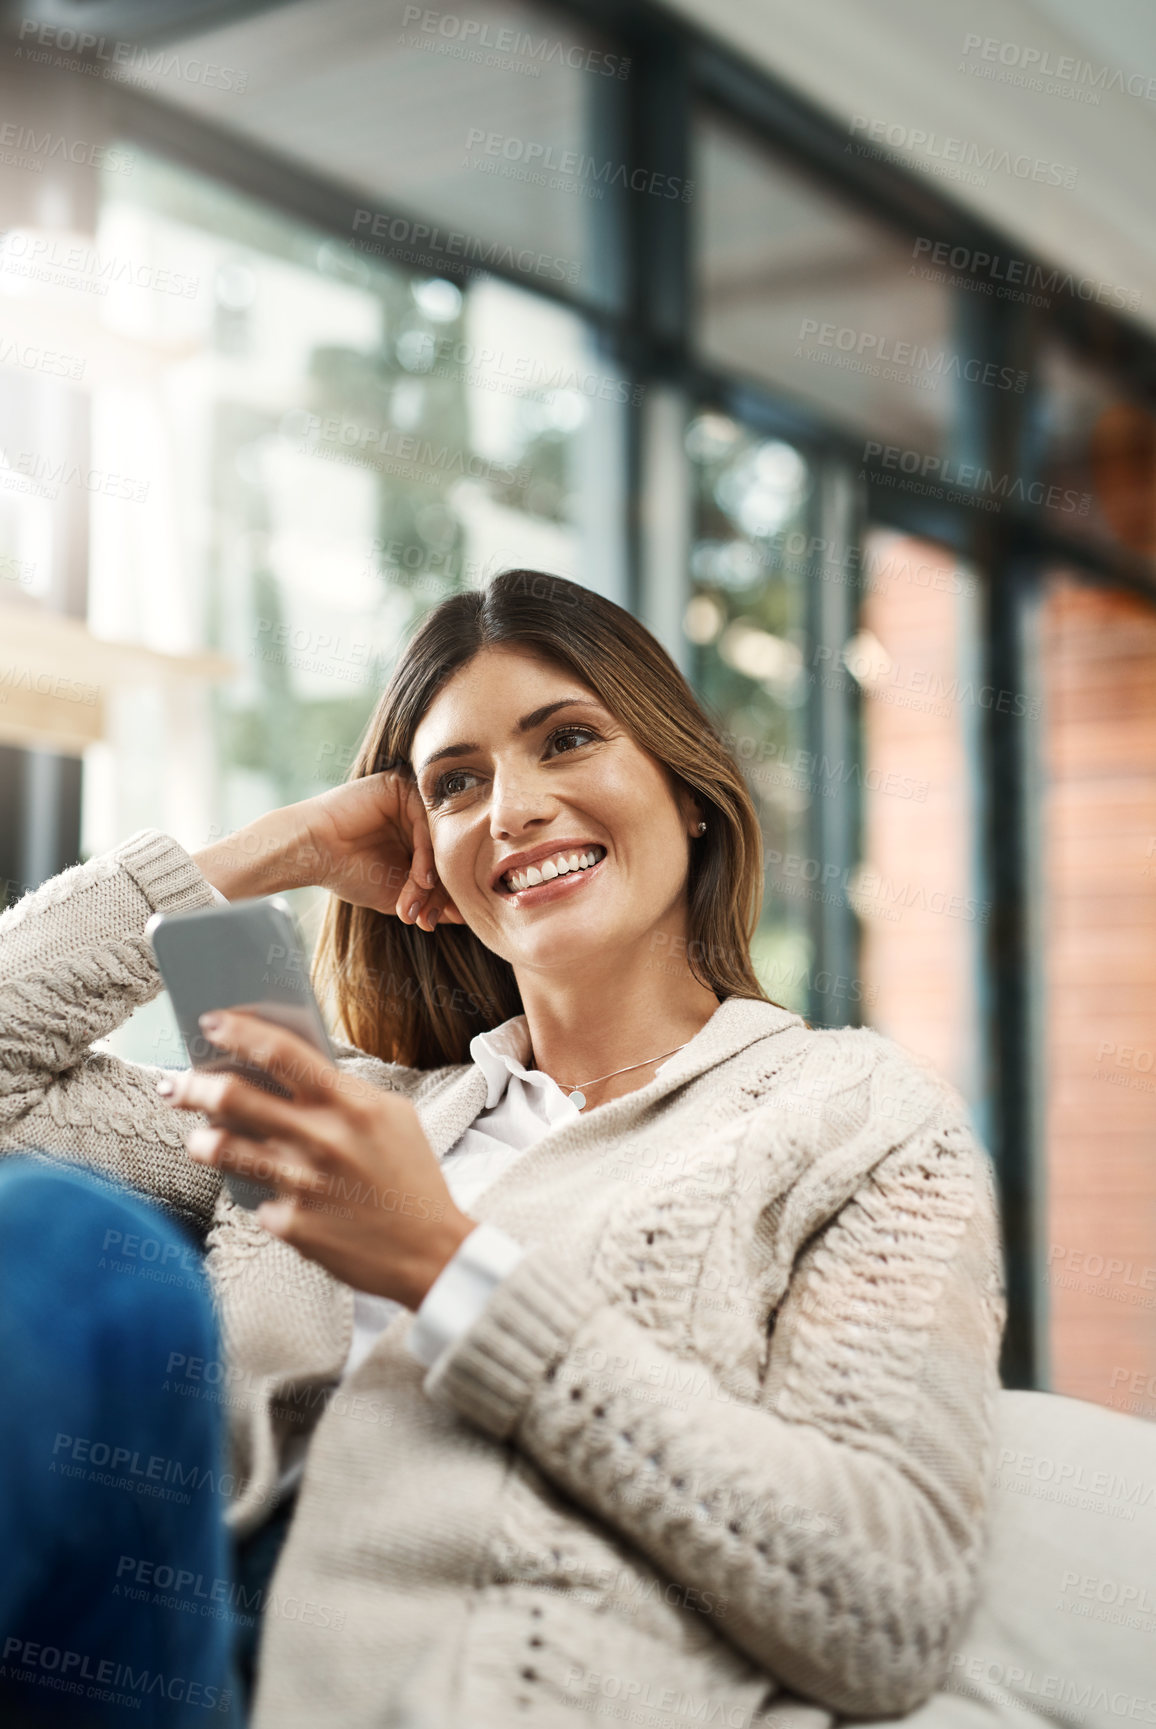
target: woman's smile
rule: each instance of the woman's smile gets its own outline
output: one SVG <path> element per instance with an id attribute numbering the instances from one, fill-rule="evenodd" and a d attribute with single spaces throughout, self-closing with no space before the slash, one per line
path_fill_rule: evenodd
<path id="1" fill-rule="evenodd" d="M 519 888 L 507 887 L 505 878 L 500 878 L 497 887 L 501 899 L 520 908 L 524 906 L 546 904 L 577 892 L 593 878 L 601 875 L 608 856 L 606 848 L 596 847 L 578 853 L 579 859 L 589 858 L 592 852 L 596 855 L 594 862 L 584 865 L 580 863 L 563 871 L 559 868 L 549 878 L 543 874 L 543 881 Z M 531 866 L 526 873 L 515 871 L 511 874 L 520 880 L 525 874 L 537 873 L 539 867 Z M 575 851 L 561 848 L 567 858 L 574 859 Z M 552 854 L 545 862 L 547 870 L 552 868 Z"/>

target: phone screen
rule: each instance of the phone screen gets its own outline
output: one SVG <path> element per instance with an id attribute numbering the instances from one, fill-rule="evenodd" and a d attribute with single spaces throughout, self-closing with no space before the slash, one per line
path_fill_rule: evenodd
<path id="1" fill-rule="evenodd" d="M 154 914 L 145 927 L 193 1068 L 240 1073 L 252 1083 L 285 1098 L 292 1094 L 265 1071 L 243 1063 L 211 1043 L 199 1026 L 199 1015 L 213 1009 L 238 1008 L 288 1028 L 333 1061 L 324 1021 L 311 987 L 303 943 L 289 904 L 277 896 L 175 914 Z M 268 1185 L 227 1171 L 223 1177 L 232 1197 L 240 1205 L 253 1209 L 276 1192 Z"/>

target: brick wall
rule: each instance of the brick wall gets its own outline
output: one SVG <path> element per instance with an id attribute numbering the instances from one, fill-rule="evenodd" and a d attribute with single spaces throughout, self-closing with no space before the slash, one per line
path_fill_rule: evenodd
<path id="1" fill-rule="evenodd" d="M 974 1104 L 982 1087 L 976 981 L 979 949 L 985 939 L 984 906 L 972 873 L 978 821 L 971 752 L 978 723 L 978 683 L 974 675 L 974 583 L 943 548 L 905 536 L 877 530 L 867 539 L 866 560 L 871 579 L 861 607 L 859 657 L 863 754 L 862 891 L 855 898 L 861 925 L 861 968 L 870 1024 L 927 1060 Z M 886 657 L 871 665 L 876 642 Z"/>
<path id="2" fill-rule="evenodd" d="M 1156 609 L 1131 596 L 1058 579 L 1049 586 L 1042 613 L 1040 643 L 1044 709 L 1041 768 L 1045 1034 L 1048 1283 L 1054 1390 L 1156 1418 Z"/>

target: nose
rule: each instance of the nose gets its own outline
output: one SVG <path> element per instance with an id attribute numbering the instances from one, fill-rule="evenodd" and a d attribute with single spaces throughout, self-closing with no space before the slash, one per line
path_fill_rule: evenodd
<path id="1" fill-rule="evenodd" d="M 523 766 L 516 770 L 499 766 L 494 773 L 490 822 L 492 838 L 499 839 L 520 835 L 532 828 L 552 822 L 556 814 L 558 802 L 530 768 Z"/>

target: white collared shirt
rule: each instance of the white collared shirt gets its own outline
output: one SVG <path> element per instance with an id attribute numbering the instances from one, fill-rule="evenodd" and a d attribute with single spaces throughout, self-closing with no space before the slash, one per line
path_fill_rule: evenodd
<path id="1" fill-rule="evenodd" d="M 530 1035 L 525 1015 L 520 1013 L 494 1029 L 475 1035 L 470 1043 L 470 1058 L 483 1070 L 487 1085 L 485 1103 L 472 1124 L 442 1158 L 442 1170 L 455 1204 L 464 1212 L 517 1158 L 555 1126 L 573 1120 L 580 1114 L 578 1108 L 548 1075 L 525 1067 L 530 1054 Z M 467 1237 L 423 1299 L 406 1340 L 406 1349 L 428 1367 L 479 1315 L 495 1285 L 518 1263 L 524 1250 L 494 1224 L 481 1223 Z M 344 1373 L 351 1374 L 367 1356 L 377 1337 L 402 1306 L 389 1299 L 355 1291 L 354 1336 Z"/>

